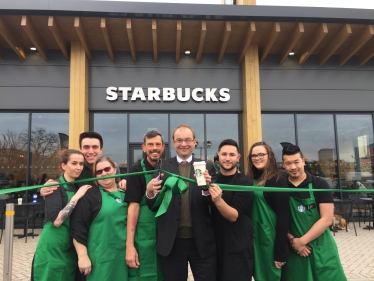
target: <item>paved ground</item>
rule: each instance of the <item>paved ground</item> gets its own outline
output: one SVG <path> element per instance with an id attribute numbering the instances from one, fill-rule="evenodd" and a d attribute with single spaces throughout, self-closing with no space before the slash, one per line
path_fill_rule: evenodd
<path id="1" fill-rule="evenodd" d="M 335 238 L 337 244 L 344 269 L 349 281 L 374 281 L 374 231 L 362 230 L 363 225 L 358 229 L 358 223 L 356 223 L 358 236 L 355 236 L 352 223 L 350 226 L 351 230 L 350 232 L 341 231 L 337 232 Z M 19 239 L 15 237 L 14 239 L 13 260 L 13 277 L 12 281 L 30 281 L 30 269 L 34 251 L 38 241 L 38 237 L 33 238 L 29 236 L 27 243 L 25 243 L 25 239 Z M 3 280 L 3 267 L 4 247 L 3 240 L 0 246 L 0 280 Z M 187 281 L 193 281 L 192 274 Z M 40 233 L 41 229 L 37 229 L 34 233 Z M 15 233 L 21 233 L 21 230 L 15 230 Z M 332 280 L 336 281 L 340 280 Z"/>

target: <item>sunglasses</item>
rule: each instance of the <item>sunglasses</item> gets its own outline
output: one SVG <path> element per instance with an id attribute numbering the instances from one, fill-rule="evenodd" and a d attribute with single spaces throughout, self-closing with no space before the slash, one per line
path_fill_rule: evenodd
<path id="1" fill-rule="evenodd" d="M 103 171 L 107 173 L 110 171 L 111 171 L 112 167 L 110 166 L 106 167 L 104 169 L 96 170 L 95 173 L 96 175 L 100 175 L 104 172 Z"/>

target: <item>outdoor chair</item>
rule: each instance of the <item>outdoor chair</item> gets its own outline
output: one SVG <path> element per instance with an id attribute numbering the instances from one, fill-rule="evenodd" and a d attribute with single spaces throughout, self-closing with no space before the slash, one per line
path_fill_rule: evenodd
<path id="1" fill-rule="evenodd" d="M 361 227 L 360 224 L 360 218 L 362 215 L 363 212 L 364 214 L 364 225 L 366 221 L 366 216 L 369 216 L 369 222 L 370 220 L 370 208 L 368 204 L 359 198 L 361 198 L 365 196 L 362 194 L 354 194 L 349 196 L 349 199 L 353 201 L 353 206 L 352 211 L 353 213 L 357 212 L 358 214 L 359 223 L 359 227 Z"/>
<path id="2" fill-rule="evenodd" d="M 334 214 L 337 215 L 341 215 L 346 221 L 346 233 L 348 230 L 348 225 L 350 221 L 351 218 L 353 223 L 353 224 L 356 236 L 357 236 L 357 232 L 356 230 L 354 218 L 352 214 L 352 210 L 353 202 L 352 200 L 346 200 L 342 201 L 334 201 Z"/>
<path id="3" fill-rule="evenodd" d="M 34 214 L 33 215 L 34 210 L 32 207 L 25 205 L 14 205 L 15 214 L 14 217 L 14 222 L 22 222 L 24 223 L 23 227 L 24 233 L 23 231 L 23 235 L 19 235 L 19 239 L 25 237 L 25 243 L 27 243 L 28 230 L 29 226 L 29 220 L 33 218 Z M 32 231 L 31 235 L 34 239 L 34 228 L 32 224 Z"/>
<path id="4" fill-rule="evenodd" d="M 45 200 L 42 198 L 36 200 L 38 204 L 34 207 L 33 226 L 34 230 L 36 226 L 35 222 L 38 218 L 40 221 L 41 228 L 43 228 L 43 221 L 45 214 Z"/>

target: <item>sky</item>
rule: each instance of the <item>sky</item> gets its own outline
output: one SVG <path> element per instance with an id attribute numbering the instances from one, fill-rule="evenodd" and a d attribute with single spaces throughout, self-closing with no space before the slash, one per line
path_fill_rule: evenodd
<path id="1" fill-rule="evenodd" d="M 257 5 L 263 5 L 286 6 L 303 6 L 326 7 L 334 7 L 351 8 L 370 9 L 374 9 L 374 1 L 370 0 L 354 0 L 356 1 L 348 0 L 314 0 L 310 1 L 292 0 L 257 0 Z M 220 0 L 109 0 L 112 1 L 151 2 L 176 3 L 183 3 L 206 4 L 220 4 L 223 2 Z"/>

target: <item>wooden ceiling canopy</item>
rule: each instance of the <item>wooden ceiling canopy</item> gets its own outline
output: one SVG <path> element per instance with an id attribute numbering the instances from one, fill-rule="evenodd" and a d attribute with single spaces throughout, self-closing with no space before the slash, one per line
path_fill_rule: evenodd
<path id="1" fill-rule="evenodd" d="M 156 64 L 159 58 L 159 53 L 166 52 L 175 53 L 175 62 L 179 62 L 181 53 L 189 50 L 196 58 L 196 63 L 200 63 L 205 53 L 212 53 L 217 54 L 217 63 L 221 63 L 225 54 L 238 54 L 238 64 L 243 61 L 246 52 L 250 45 L 258 45 L 260 64 L 264 61 L 268 54 L 277 54 L 279 58 L 279 65 L 283 63 L 292 51 L 299 57 L 299 64 L 303 64 L 312 55 L 318 55 L 321 66 L 333 55 L 339 55 L 339 64 L 343 65 L 353 56 L 357 55 L 359 65 L 363 65 L 374 56 L 374 26 L 366 24 L 295 22 L 230 21 L 162 19 L 107 18 L 97 17 L 50 16 L 32 15 L 1 15 L 0 20 L 0 58 L 4 58 L 1 49 L 11 48 L 22 60 L 26 58 L 25 50 L 34 46 L 44 60 L 48 60 L 48 49 L 59 49 L 68 61 L 70 57 L 70 41 L 80 41 L 86 53 L 88 59 L 92 61 L 92 51 L 101 50 L 106 50 L 111 61 L 115 61 L 115 52 L 121 51 L 130 53 L 133 62 L 137 62 L 137 52 L 153 52 L 153 59 Z"/>

